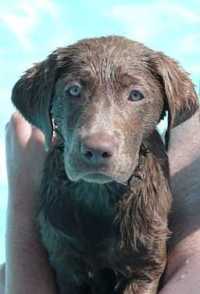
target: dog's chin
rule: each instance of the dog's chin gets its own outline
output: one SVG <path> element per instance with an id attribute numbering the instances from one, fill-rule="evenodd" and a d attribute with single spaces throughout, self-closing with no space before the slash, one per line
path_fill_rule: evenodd
<path id="1" fill-rule="evenodd" d="M 84 181 L 88 183 L 99 184 L 107 184 L 113 182 L 124 185 L 127 185 L 128 181 L 132 174 L 124 176 L 126 175 L 121 176 L 117 175 L 108 175 L 100 172 L 80 173 L 73 173 L 68 171 L 67 174 L 68 178 L 73 182 Z"/>
<path id="2" fill-rule="evenodd" d="M 113 180 L 112 178 L 103 174 L 95 173 L 90 173 L 92 174 L 87 174 L 82 177 L 82 181 L 83 180 L 86 182 L 91 183 L 102 184 L 106 184 L 112 182 Z"/>
<path id="3" fill-rule="evenodd" d="M 113 179 L 110 177 L 104 174 L 100 173 L 85 173 L 87 174 L 71 173 L 67 172 L 67 175 L 70 180 L 74 182 L 78 182 L 78 181 L 82 180 L 88 183 L 105 184 L 112 182 L 113 182 Z"/>
<path id="4" fill-rule="evenodd" d="M 118 177 L 112 176 L 112 177 L 102 174 L 95 173 L 93 174 L 89 174 L 82 177 L 81 179 L 85 181 L 86 182 L 90 183 L 103 184 L 107 184 L 113 182 L 123 185 L 127 185 L 129 180 L 131 177 L 131 175 L 126 177 Z"/>

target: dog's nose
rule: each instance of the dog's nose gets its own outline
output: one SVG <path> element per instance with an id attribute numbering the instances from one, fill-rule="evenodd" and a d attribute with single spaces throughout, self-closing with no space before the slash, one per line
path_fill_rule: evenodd
<path id="1" fill-rule="evenodd" d="M 97 165 L 102 163 L 106 163 L 113 155 L 115 151 L 117 146 L 117 142 L 115 137 L 108 134 L 102 133 L 97 133 L 92 135 L 91 135 L 84 138 L 81 143 L 80 150 L 82 156 L 85 161 L 90 164 L 95 164 Z"/>

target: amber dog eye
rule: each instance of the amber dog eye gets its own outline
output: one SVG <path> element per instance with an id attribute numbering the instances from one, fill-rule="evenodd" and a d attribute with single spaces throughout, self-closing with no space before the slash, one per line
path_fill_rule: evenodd
<path id="1" fill-rule="evenodd" d="M 144 97 L 143 93 L 138 90 L 132 90 L 129 95 L 129 100 L 135 102 L 135 101 L 139 101 L 143 99 L 144 99 Z"/>
<path id="2" fill-rule="evenodd" d="M 65 95 L 75 97 L 79 97 L 81 93 L 82 87 L 81 89 L 81 85 L 77 84 L 73 84 L 75 85 L 66 86 L 64 92 L 65 90 Z"/>

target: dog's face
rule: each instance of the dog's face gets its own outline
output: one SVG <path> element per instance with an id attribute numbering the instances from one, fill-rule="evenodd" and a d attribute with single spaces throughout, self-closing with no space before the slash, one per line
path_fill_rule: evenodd
<path id="1" fill-rule="evenodd" d="M 73 47 L 73 53 L 66 71 L 63 71 L 61 77 L 57 80 L 53 102 L 52 114 L 64 140 L 65 152 L 64 159 L 66 172 L 69 178 L 74 181 L 81 179 L 88 181 L 104 183 L 110 181 L 124 182 L 128 180 L 137 165 L 139 149 L 144 138 L 154 129 L 160 118 L 163 108 L 164 94 L 157 81 L 145 64 L 146 61 L 139 58 L 137 51 L 137 46 L 133 46 L 125 47 L 123 42 L 114 46 L 112 40 L 90 42 L 80 44 Z"/>
<path id="2" fill-rule="evenodd" d="M 45 133 L 49 142 L 51 135 L 51 119 L 53 119 L 64 142 L 64 162 L 67 175 L 73 181 L 84 180 L 89 182 L 104 183 L 112 181 L 125 182 L 129 179 L 137 165 L 140 147 L 142 143 L 151 133 L 155 128 L 165 110 L 169 110 L 169 128 L 190 116 L 197 109 L 197 98 L 191 83 L 184 72 L 170 59 L 160 53 L 156 53 L 140 44 L 119 37 L 104 38 L 85 40 L 66 48 L 58 49 L 44 62 L 36 66 L 27 73 L 15 87 L 13 94 L 13 100 L 25 116 L 33 123 L 41 128 Z M 27 101 L 24 96 L 23 103 L 15 97 L 29 95 L 23 91 L 25 87 L 32 87 L 30 97 L 32 109 L 27 109 Z M 183 87 L 180 81 L 182 77 L 186 92 L 178 87 Z M 183 111 L 187 105 L 186 114 L 184 118 Z M 173 82 L 173 73 L 175 81 Z M 24 84 L 22 89 L 22 80 Z"/>

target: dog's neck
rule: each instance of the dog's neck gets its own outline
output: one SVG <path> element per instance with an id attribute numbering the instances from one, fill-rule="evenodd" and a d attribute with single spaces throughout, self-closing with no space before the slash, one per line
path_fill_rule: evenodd
<path id="1" fill-rule="evenodd" d="M 71 196 L 71 197 L 75 197 L 77 202 L 78 203 L 86 207 L 87 206 L 89 210 L 93 210 L 94 213 L 98 213 L 102 214 L 107 213 L 112 213 L 113 208 L 115 204 L 127 190 L 128 186 L 124 185 L 114 182 L 112 182 L 105 184 L 89 183 L 82 180 L 81 181 L 74 183 L 71 182 L 70 186 L 69 184 L 69 189 Z"/>

